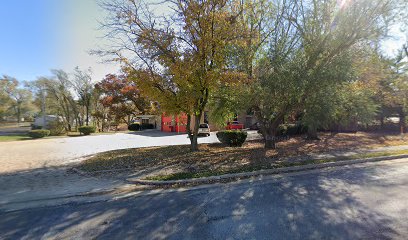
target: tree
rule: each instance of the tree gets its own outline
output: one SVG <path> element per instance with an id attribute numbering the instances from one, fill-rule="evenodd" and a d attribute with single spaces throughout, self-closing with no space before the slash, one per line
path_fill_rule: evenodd
<path id="1" fill-rule="evenodd" d="M 78 66 L 74 70 L 74 77 L 71 81 L 71 83 L 76 94 L 77 94 L 79 106 L 80 104 L 85 110 L 85 122 L 88 127 L 89 124 L 89 120 L 92 96 L 92 93 L 94 85 L 92 82 L 91 73 L 92 75 L 91 69 L 84 70 L 80 70 Z"/>
<path id="2" fill-rule="evenodd" d="M 95 89 L 101 94 L 100 101 L 104 107 L 108 108 L 111 115 L 115 116 L 116 120 L 122 119 L 128 124 L 132 115 L 143 114 L 147 112 L 151 112 L 151 105 L 149 101 L 141 96 L 140 91 L 137 87 L 135 83 L 131 81 L 124 75 L 120 75 L 108 74 L 103 80 L 95 85 Z"/>
<path id="3" fill-rule="evenodd" d="M 79 125 L 80 121 L 78 108 L 77 103 L 74 99 L 72 95 L 72 89 L 70 80 L 68 75 L 65 71 L 61 70 L 51 70 L 53 77 L 40 77 L 34 82 L 30 84 L 31 88 L 33 89 L 37 96 L 37 100 L 36 101 L 38 106 L 42 106 L 45 105 L 43 114 L 54 114 L 62 117 L 65 127 L 65 131 L 71 131 L 75 121 Z"/>
<path id="4" fill-rule="evenodd" d="M 179 113 L 183 112 L 187 114 L 187 129 L 192 151 L 198 150 L 197 137 L 201 117 L 206 107 L 212 92 L 224 81 L 241 77 L 237 73 L 227 68 L 226 53 L 229 45 L 242 39 L 245 29 L 237 19 L 241 13 L 239 1 L 214 0 L 210 1 L 178 0 L 166 2 L 168 9 L 168 14 L 157 15 L 151 8 L 151 4 L 140 1 L 132 1 L 112 0 L 104 2 L 103 6 L 109 15 L 103 26 L 110 30 L 106 37 L 114 43 L 109 50 L 98 52 L 104 54 L 110 54 L 115 56 L 114 60 L 120 61 L 127 69 L 129 76 L 145 94 L 158 101 L 161 109 L 168 113 Z"/>
<path id="5" fill-rule="evenodd" d="M 5 89 L 7 84 L 8 84 L 8 81 L 6 81 L 0 80 L 0 87 L 1 91 L 0 92 L 0 103 L 1 101 L 0 108 L 0 119 L 2 119 L 7 115 L 7 111 L 9 108 L 10 102 L 11 100 L 9 96 L 4 89 Z"/>
<path id="6" fill-rule="evenodd" d="M 336 79 L 329 79 L 321 76 L 330 69 L 332 63 L 338 61 L 354 46 L 365 41 L 381 36 L 385 29 L 383 24 L 392 8 L 392 1 L 344 1 L 349 5 L 337 5 L 335 1 L 316 0 L 310 1 L 296 1 L 276 1 L 277 14 L 274 20 L 275 32 L 269 41 L 268 52 L 259 63 L 257 70 L 257 80 L 252 89 L 252 101 L 264 136 L 266 148 L 275 148 L 275 138 L 278 126 L 286 116 L 300 109 L 308 102 L 313 102 L 314 94 L 320 86 L 332 86 Z"/>
<path id="7" fill-rule="evenodd" d="M 372 122 L 377 114 L 379 108 L 379 104 L 375 102 L 374 93 L 373 89 L 368 88 L 366 85 L 359 81 L 343 84 L 340 88 L 337 93 L 337 104 L 334 121 L 341 126 L 347 126 L 352 127 L 352 130 L 357 130 L 357 123 L 364 124 L 368 124 Z"/>
<path id="8" fill-rule="evenodd" d="M 227 122 L 233 118 L 238 112 L 245 111 L 252 111 L 251 105 L 248 101 L 248 90 L 253 82 L 254 68 L 264 50 L 265 44 L 274 32 L 273 19 L 276 10 L 272 2 L 267 0 L 246 0 L 240 5 L 241 13 L 237 19 L 246 31 L 243 41 L 233 42 L 228 45 L 226 55 L 228 68 L 245 74 L 245 78 L 239 78 L 220 84 L 212 93 L 209 100 L 209 110 L 211 122 L 219 126 L 225 126 Z"/>
<path id="9" fill-rule="evenodd" d="M 387 65 L 378 52 L 378 49 L 372 49 L 368 47 L 357 46 L 348 51 L 335 61 L 331 62 L 325 69 L 325 72 L 317 77 L 321 78 L 319 87 L 314 90 L 305 101 L 302 119 L 303 124 L 307 126 L 308 132 L 307 139 L 318 139 L 317 132 L 318 128 L 331 128 L 335 127 L 339 128 L 346 127 L 347 130 L 357 130 L 358 124 L 370 124 L 378 114 L 382 103 L 383 95 L 381 88 L 381 84 L 387 79 L 388 75 Z"/>
<path id="10" fill-rule="evenodd" d="M 395 109 L 399 116 L 400 127 L 402 132 L 406 132 L 406 116 L 408 113 L 408 61 L 405 61 L 408 57 L 405 46 L 404 46 L 397 57 L 389 60 L 389 66 L 390 74 L 387 80 L 384 85 L 384 97 L 385 105 Z"/>
<path id="11" fill-rule="evenodd" d="M 45 121 L 46 109 L 46 83 L 47 79 L 42 77 L 38 78 L 37 79 L 37 80 L 30 82 L 26 82 L 26 87 L 28 87 L 32 93 L 34 97 L 33 104 L 39 108 L 37 109 L 41 109 L 41 114 L 43 118 L 44 122 Z"/>
<path id="12" fill-rule="evenodd" d="M 8 103 L 9 104 L 6 110 L 12 110 L 13 114 L 16 118 L 19 124 L 23 115 L 28 113 L 34 108 L 31 104 L 32 98 L 31 92 L 27 89 L 19 88 L 19 84 L 18 80 L 12 77 L 4 75 L 2 79 L 0 79 L 1 83 L 1 92 L 6 94 L 2 96 L 6 101 L 4 104 Z"/>
<path id="13" fill-rule="evenodd" d="M 360 50 L 355 48 L 351 51 L 347 51 L 333 60 L 321 71 L 317 71 L 315 76 L 313 76 L 319 83 L 318 87 L 314 88 L 313 91 L 309 92 L 307 97 L 301 107 L 302 115 L 301 120 L 303 125 L 307 127 L 307 139 L 312 140 L 319 140 L 317 133 L 318 128 L 327 128 L 336 121 L 335 116 L 337 114 L 342 103 L 340 96 L 345 88 L 344 86 L 347 85 L 354 80 L 353 67 L 353 59 L 359 56 L 356 52 Z"/>

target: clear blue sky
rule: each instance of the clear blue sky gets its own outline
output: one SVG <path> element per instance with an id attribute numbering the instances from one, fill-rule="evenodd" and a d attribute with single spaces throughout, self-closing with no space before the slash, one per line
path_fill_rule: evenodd
<path id="1" fill-rule="evenodd" d="M 78 66 L 84 69 L 89 67 L 93 69 L 95 81 L 101 80 L 105 74 L 114 72 L 119 68 L 116 66 L 101 64 L 98 57 L 89 55 L 88 51 L 93 48 L 102 40 L 97 38 L 102 34 L 97 31 L 98 19 L 101 19 L 101 12 L 95 0 L 3 0 L 0 5 L 0 75 L 4 74 L 12 76 L 22 81 L 33 80 L 40 76 L 50 76 L 50 69 L 63 69 L 68 72 L 72 71 L 74 67 Z"/>
<path id="2" fill-rule="evenodd" d="M 98 7 L 95 0 L 2 0 L 0 6 L 0 75 L 5 74 L 15 77 L 22 81 L 35 79 L 40 76 L 46 76 L 50 74 L 50 69 L 63 69 L 69 72 L 76 66 L 83 68 L 92 67 L 94 74 L 94 81 L 100 80 L 105 74 L 115 72 L 118 67 L 110 65 L 101 64 L 97 56 L 89 56 L 87 52 L 96 46 L 101 40 L 96 37 L 101 34 L 96 31 L 98 25 L 97 20 L 101 18 L 101 11 Z M 402 38 L 390 40 L 383 44 L 384 50 L 389 54 L 395 53 L 395 49 L 400 47 L 405 36 L 400 32 L 396 31 Z"/>
<path id="3" fill-rule="evenodd" d="M 21 80 L 31 80 L 38 76 L 49 74 L 49 69 L 57 65 L 61 29 L 63 20 L 60 16 L 63 14 L 61 6 L 58 6 L 58 0 L 6 0 L 1 2 L 0 9 L 0 74 L 5 74 L 14 76 Z"/>

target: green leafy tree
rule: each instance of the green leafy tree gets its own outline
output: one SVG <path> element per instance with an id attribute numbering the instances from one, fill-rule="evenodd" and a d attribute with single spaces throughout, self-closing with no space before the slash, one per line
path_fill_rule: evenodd
<path id="1" fill-rule="evenodd" d="M 91 69 L 83 70 L 82 71 L 79 67 L 75 67 L 73 77 L 70 81 L 73 88 L 78 98 L 78 104 L 84 108 L 85 122 L 86 126 L 90 125 L 89 124 L 91 111 L 93 91 L 94 89 L 94 84 L 92 81 L 92 73 Z"/>
<path id="2" fill-rule="evenodd" d="M 236 42 L 231 42 L 227 47 L 226 57 L 229 70 L 233 69 L 238 72 L 245 74 L 245 77 L 236 79 L 220 84 L 211 94 L 209 102 L 210 121 L 219 126 L 225 126 L 227 122 L 233 118 L 238 113 L 244 111 L 251 111 L 251 105 L 248 101 L 249 97 L 249 90 L 254 78 L 254 69 L 259 58 L 264 49 L 265 45 L 274 32 L 274 28 L 272 19 L 276 13 L 276 9 L 272 1 L 264 0 L 246 0 L 240 5 L 241 13 L 237 19 L 246 31 L 242 41 Z"/>
<path id="3" fill-rule="evenodd" d="M 370 124 L 375 118 L 377 114 L 378 110 L 380 106 L 375 102 L 374 98 L 374 94 L 373 90 L 368 88 L 365 85 L 358 82 L 346 84 L 338 91 L 338 105 L 335 117 L 336 122 L 343 126 L 347 126 L 351 127 L 351 130 L 357 130 L 357 123 L 366 124 Z"/>
<path id="4" fill-rule="evenodd" d="M 3 114 L 7 115 L 11 115 L 16 118 L 18 123 L 20 123 L 22 117 L 27 116 L 31 114 L 33 110 L 32 100 L 32 96 L 31 92 L 27 89 L 21 88 L 17 79 L 4 75 L 0 80 L 1 92 L 3 92 L 2 97 L 5 101 L 3 105 Z"/>
<path id="5" fill-rule="evenodd" d="M 384 85 L 384 98 L 385 104 L 394 109 L 398 113 L 400 120 L 400 127 L 403 133 L 406 131 L 406 117 L 408 113 L 408 59 L 408 55 L 404 46 L 399 55 L 394 59 L 390 59 L 390 71 L 391 73 L 388 78 Z"/>
<path id="6" fill-rule="evenodd" d="M 346 1 L 347 5 L 338 5 L 337 1 L 280 1 L 276 6 L 278 14 L 274 20 L 275 32 L 274 36 L 270 39 L 268 52 L 259 64 L 257 71 L 257 81 L 252 88 L 252 101 L 265 139 L 265 148 L 275 148 L 275 139 L 277 128 L 285 117 L 300 109 L 307 103 L 313 103 L 314 94 L 319 86 L 327 86 L 330 90 L 330 79 L 322 77 L 331 67 L 332 63 L 340 60 L 345 53 L 358 44 L 377 38 L 383 34 L 385 30 L 384 23 L 392 9 L 392 1 Z"/>
<path id="7" fill-rule="evenodd" d="M 112 54 L 126 67 L 130 77 L 135 81 L 142 92 L 158 102 L 161 109 L 167 113 L 187 113 L 187 129 L 192 151 L 198 150 L 197 140 L 199 124 L 212 92 L 223 82 L 241 77 L 241 75 L 228 68 L 226 53 L 231 43 L 241 40 L 245 29 L 238 20 L 241 13 L 241 5 L 239 1 L 215 0 L 211 1 L 179 0 L 166 2 L 168 9 L 168 14 L 157 15 L 152 9 L 152 5 L 142 1 L 127 1 L 114 0 L 105 2 L 103 6 L 110 14 L 104 24 L 109 30 L 108 39 L 119 39 L 119 47 L 112 46 L 106 51 L 98 52 L 104 54 Z"/>
<path id="8" fill-rule="evenodd" d="M 35 103 L 42 109 L 42 115 L 51 114 L 61 116 L 65 127 L 65 131 L 71 131 L 74 124 L 81 125 L 80 121 L 78 106 L 73 96 L 73 91 L 71 83 L 69 77 L 68 73 L 62 70 L 52 70 L 53 77 L 40 77 L 35 81 L 30 83 L 30 86 L 36 95 Z"/>
<path id="9" fill-rule="evenodd" d="M 6 117 L 8 109 L 9 109 L 10 103 L 11 100 L 9 96 L 4 89 L 6 88 L 6 84 L 8 84 L 8 82 L 1 80 L 0 81 L 0 89 L 3 91 L 0 91 L 0 103 L 1 101 L 0 108 L 0 119 L 2 119 Z"/>
<path id="10" fill-rule="evenodd" d="M 358 55 L 350 53 L 357 51 L 354 48 L 353 51 L 347 51 L 335 58 L 320 71 L 316 71 L 313 77 L 315 81 L 319 81 L 319 84 L 309 92 L 303 103 L 300 107 L 302 111 L 302 122 L 307 128 L 307 139 L 314 140 L 318 140 L 317 132 L 318 128 L 328 128 L 335 120 L 335 114 L 340 106 L 339 101 L 339 95 L 344 88 L 343 86 L 354 80 L 353 77 L 353 59 Z"/>

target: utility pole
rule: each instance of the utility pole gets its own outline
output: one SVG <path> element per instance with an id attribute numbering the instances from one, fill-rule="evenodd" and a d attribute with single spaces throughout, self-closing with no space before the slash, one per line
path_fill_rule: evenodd
<path id="1" fill-rule="evenodd" d="M 43 85 L 41 88 L 42 101 L 41 108 L 43 120 L 43 128 L 45 128 L 46 122 L 46 114 L 45 109 L 46 105 L 45 101 L 46 97 L 45 98 L 46 93 L 45 95 L 45 89 Z"/>

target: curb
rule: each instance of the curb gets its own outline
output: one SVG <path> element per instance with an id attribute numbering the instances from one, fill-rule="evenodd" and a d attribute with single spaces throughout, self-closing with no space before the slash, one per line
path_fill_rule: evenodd
<path id="1" fill-rule="evenodd" d="M 134 179 L 130 178 L 126 180 L 127 182 L 137 184 L 159 186 L 183 185 L 194 184 L 204 184 L 220 182 L 225 181 L 231 181 L 243 178 L 257 177 L 258 176 L 286 173 L 297 172 L 307 170 L 320 169 L 338 166 L 342 166 L 363 163 L 370 162 L 374 162 L 404 158 L 408 158 L 408 154 L 401 154 L 403 155 L 398 155 L 378 157 L 360 159 L 350 160 L 343 160 L 339 161 L 316 164 L 310 164 L 301 166 L 287 167 L 272 169 L 268 169 L 250 172 L 237 173 L 227 174 L 216 176 L 188 179 L 179 180 L 157 181 L 152 180 Z"/>

